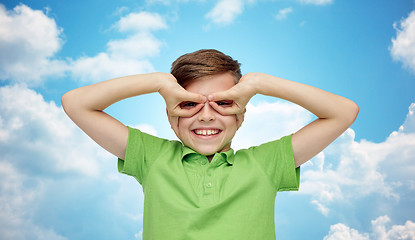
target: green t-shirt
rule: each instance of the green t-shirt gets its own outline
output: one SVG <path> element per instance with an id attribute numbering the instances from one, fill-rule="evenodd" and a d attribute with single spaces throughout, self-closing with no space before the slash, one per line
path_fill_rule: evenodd
<path id="1" fill-rule="evenodd" d="M 275 239 L 274 208 L 276 195 L 278 191 L 298 190 L 300 169 L 295 167 L 290 135 L 277 140 L 247 149 L 238 150 L 235 154 L 232 149 L 222 153 L 216 153 L 210 164 L 205 156 L 199 154 L 187 147 L 183 146 L 181 142 L 162 139 L 143 133 L 136 129 L 129 128 L 129 134 L 125 160 L 118 159 L 118 171 L 133 176 L 142 185 L 144 196 L 143 239 L 166 240 L 185 240 L 189 239 L 200 240 L 232 240 L 257 239 L 266 240 Z"/>

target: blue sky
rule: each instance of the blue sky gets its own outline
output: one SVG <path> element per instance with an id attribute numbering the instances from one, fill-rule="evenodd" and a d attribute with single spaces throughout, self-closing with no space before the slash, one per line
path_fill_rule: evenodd
<path id="1" fill-rule="evenodd" d="M 360 114 L 350 129 L 324 151 L 302 167 L 300 192 L 278 194 L 276 202 L 276 230 L 278 239 L 415 239 L 415 47 L 415 0 L 378 1 L 302 0 L 230 0 L 208 1 L 203 0 L 91 1 L 40 1 L 1 1 L 0 9 L 0 239 L 141 239 L 143 200 L 141 188 L 135 180 L 117 173 L 115 158 L 101 149 L 81 132 L 63 113 L 60 102 L 62 94 L 74 88 L 119 76 L 156 71 L 169 71 L 171 63 L 182 54 L 204 48 L 214 48 L 222 51 L 241 61 L 243 73 L 262 72 L 315 86 L 354 100 L 360 106 Z M 293 132 L 313 119 L 312 115 L 302 108 L 275 98 L 255 96 L 248 106 L 245 123 L 235 137 L 233 147 L 237 149 L 259 144 Z M 157 93 L 123 101 L 108 108 L 108 112 L 125 123 L 164 138 L 175 138 L 167 122 L 163 100 Z"/>

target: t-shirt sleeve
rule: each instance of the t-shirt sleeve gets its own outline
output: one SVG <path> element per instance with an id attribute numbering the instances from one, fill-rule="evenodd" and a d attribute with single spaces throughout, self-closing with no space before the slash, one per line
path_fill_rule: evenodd
<path id="1" fill-rule="evenodd" d="M 144 133 L 139 130 L 134 128 L 128 127 L 128 138 L 126 150 L 125 155 L 125 159 L 118 159 L 118 172 L 129 175 L 133 177 L 142 185 L 146 174 L 148 169 L 152 162 L 157 159 L 157 153 L 159 153 L 163 146 L 168 140 L 163 139 Z"/>
<path id="2" fill-rule="evenodd" d="M 295 168 L 295 164 L 291 140 L 292 134 L 287 136 L 281 138 L 281 139 L 270 142 L 252 148 L 254 157 L 267 175 L 278 191 L 296 191 L 299 189 L 300 177 L 300 167 Z"/>

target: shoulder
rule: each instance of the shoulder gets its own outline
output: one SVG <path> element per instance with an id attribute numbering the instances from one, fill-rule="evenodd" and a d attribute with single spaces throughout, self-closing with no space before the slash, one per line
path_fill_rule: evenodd
<path id="1" fill-rule="evenodd" d="M 278 191 L 294 190 L 298 189 L 299 177 L 299 168 L 296 170 L 292 145 L 292 133 L 279 139 L 262 144 L 258 146 L 255 146 L 237 151 L 236 156 L 238 162 L 244 159 L 252 166 L 255 165 L 259 166 L 269 179 Z"/>

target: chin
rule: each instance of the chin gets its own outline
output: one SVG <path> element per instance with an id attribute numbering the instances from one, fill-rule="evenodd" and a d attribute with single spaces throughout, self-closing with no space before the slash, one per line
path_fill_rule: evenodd
<path id="1" fill-rule="evenodd" d="M 214 153 L 221 151 L 219 150 L 215 150 L 199 149 L 195 149 L 195 151 L 202 155 L 206 156 L 210 156 L 216 154 Z"/>
<path id="2" fill-rule="evenodd" d="M 216 153 L 222 152 L 226 151 L 230 149 L 230 145 L 229 147 L 222 147 L 212 148 L 214 147 L 208 148 L 194 148 L 195 151 L 202 155 L 209 156 L 214 155 Z"/>

